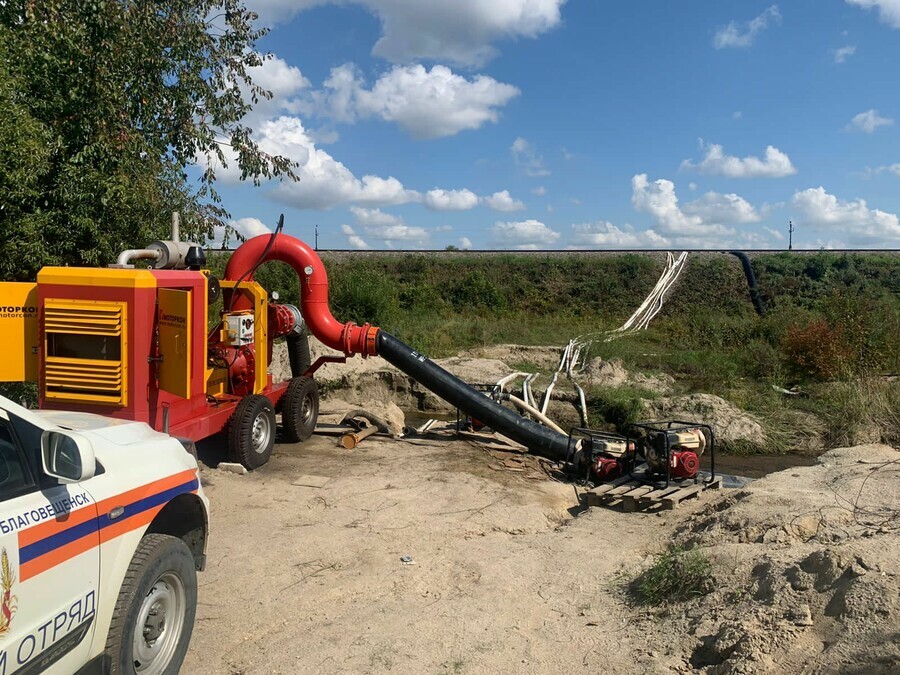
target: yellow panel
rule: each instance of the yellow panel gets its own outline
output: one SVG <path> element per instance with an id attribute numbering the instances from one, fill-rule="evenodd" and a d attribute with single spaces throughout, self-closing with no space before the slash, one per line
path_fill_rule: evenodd
<path id="1" fill-rule="evenodd" d="M 207 368 L 207 394 L 213 396 L 219 396 L 227 393 L 228 377 L 228 371 L 224 368 Z"/>
<path id="2" fill-rule="evenodd" d="M 39 284 L 47 284 L 96 287 L 138 288 L 153 288 L 157 286 L 156 279 L 149 270 L 129 269 L 95 268 L 45 267 L 39 271 L 37 279 Z"/>
<path id="3" fill-rule="evenodd" d="M 0 361 L 0 381 L 7 382 L 36 381 L 38 377 L 38 300 L 37 283 L 0 282 L 0 354 L 4 354 Z"/>
<path id="4" fill-rule="evenodd" d="M 254 281 L 240 283 L 238 290 L 252 301 L 253 305 L 254 323 L 255 357 L 256 369 L 254 387 L 254 393 L 261 393 L 268 384 L 268 304 L 267 293 L 264 288 Z M 236 281 L 220 281 L 222 289 L 230 289 L 236 287 Z"/>
<path id="5" fill-rule="evenodd" d="M 158 314 L 159 344 L 161 360 L 159 367 L 159 383 L 160 389 L 184 398 L 190 398 L 191 361 L 190 346 L 191 322 L 191 292 L 186 290 L 162 288 L 158 293 Z"/>

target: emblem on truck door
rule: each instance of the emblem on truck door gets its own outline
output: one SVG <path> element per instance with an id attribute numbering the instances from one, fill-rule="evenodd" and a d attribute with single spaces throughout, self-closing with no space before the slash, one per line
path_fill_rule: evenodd
<path id="1" fill-rule="evenodd" d="M 4 547 L 0 556 L 0 638 L 4 637 L 9 629 L 9 625 L 16 612 L 17 607 L 16 602 L 16 596 L 12 595 L 12 589 L 15 582 L 15 574 L 12 569 L 9 560 L 6 549 Z"/>

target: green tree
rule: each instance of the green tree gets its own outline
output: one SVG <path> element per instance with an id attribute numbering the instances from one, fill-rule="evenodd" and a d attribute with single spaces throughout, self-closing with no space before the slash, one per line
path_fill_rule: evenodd
<path id="1" fill-rule="evenodd" d="M 255 51 L 255 43 L 266 31 L 253 27 L 255 16 L 237 0 L 9 0 L 0 4 L 0 197 L 0 279 L 32 280 L 40 267 L 50 264 L 102 265 L 112 260 L 119 250 L 143 245 L 167 233 L 172 211 L 181 211 L 187 235 L 203 240 L 229 218 L 215 189 L 215 168 L 235 161 L 243 179 L 255 181 L 274 176 L 296 179 L 290 159 L 264 153 L 251 138 L 252 129 L 241 123 L 254 104 L 272 94 L 253 83 L 250 70 L 268 57 Z M 212 158 L 200 176 L 191 180 L 188 169 L 201 158 Z"/>

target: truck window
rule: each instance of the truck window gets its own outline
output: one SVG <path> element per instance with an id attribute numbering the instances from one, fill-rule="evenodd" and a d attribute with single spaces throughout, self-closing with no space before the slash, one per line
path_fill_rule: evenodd
<path id="1" fill-rule="evenodd" d="M 17 446 L 14 441 L 8 421 L 0 418 L 0 501 L 4 501 L 30 491 L 35 486 L 30 478 L 30 472 Z"/>

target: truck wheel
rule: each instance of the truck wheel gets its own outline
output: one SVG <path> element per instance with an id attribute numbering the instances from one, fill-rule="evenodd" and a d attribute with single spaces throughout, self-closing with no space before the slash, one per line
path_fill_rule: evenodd
<path id="1" fill-rule="evenodd" d="M 245 397 L 239 402 L 229 423 L 228 432 L 228 451 L 232 461 L 240 463 L 251 471 L 264 465 L 269 460 L 274 444 L 276 423 L 273 406 L 269 399 L 262 395 L 256 394 Z"/>
<path id="2" fill-rule="evenodd" d="M 282 422 L 286 442 L 301 442 L 307 440 L 312 434 L 315 428 L 318 416 L 319 400 L 317 386 L 314 380 L 308 377 L 295 377 L 289 383 L 282 400 Z"/>
<path id="3" fill-rule="evenodd" d="M 111 675 L 177 675 L 188 648 L 194 622 L 197 602 L 197 580 L 194 560 L 186 544 L 180 538 L 158 534 L 149 534 L 142 539 L 129 565 L 115 605 L 105 649 L 111 664 Z"/>

